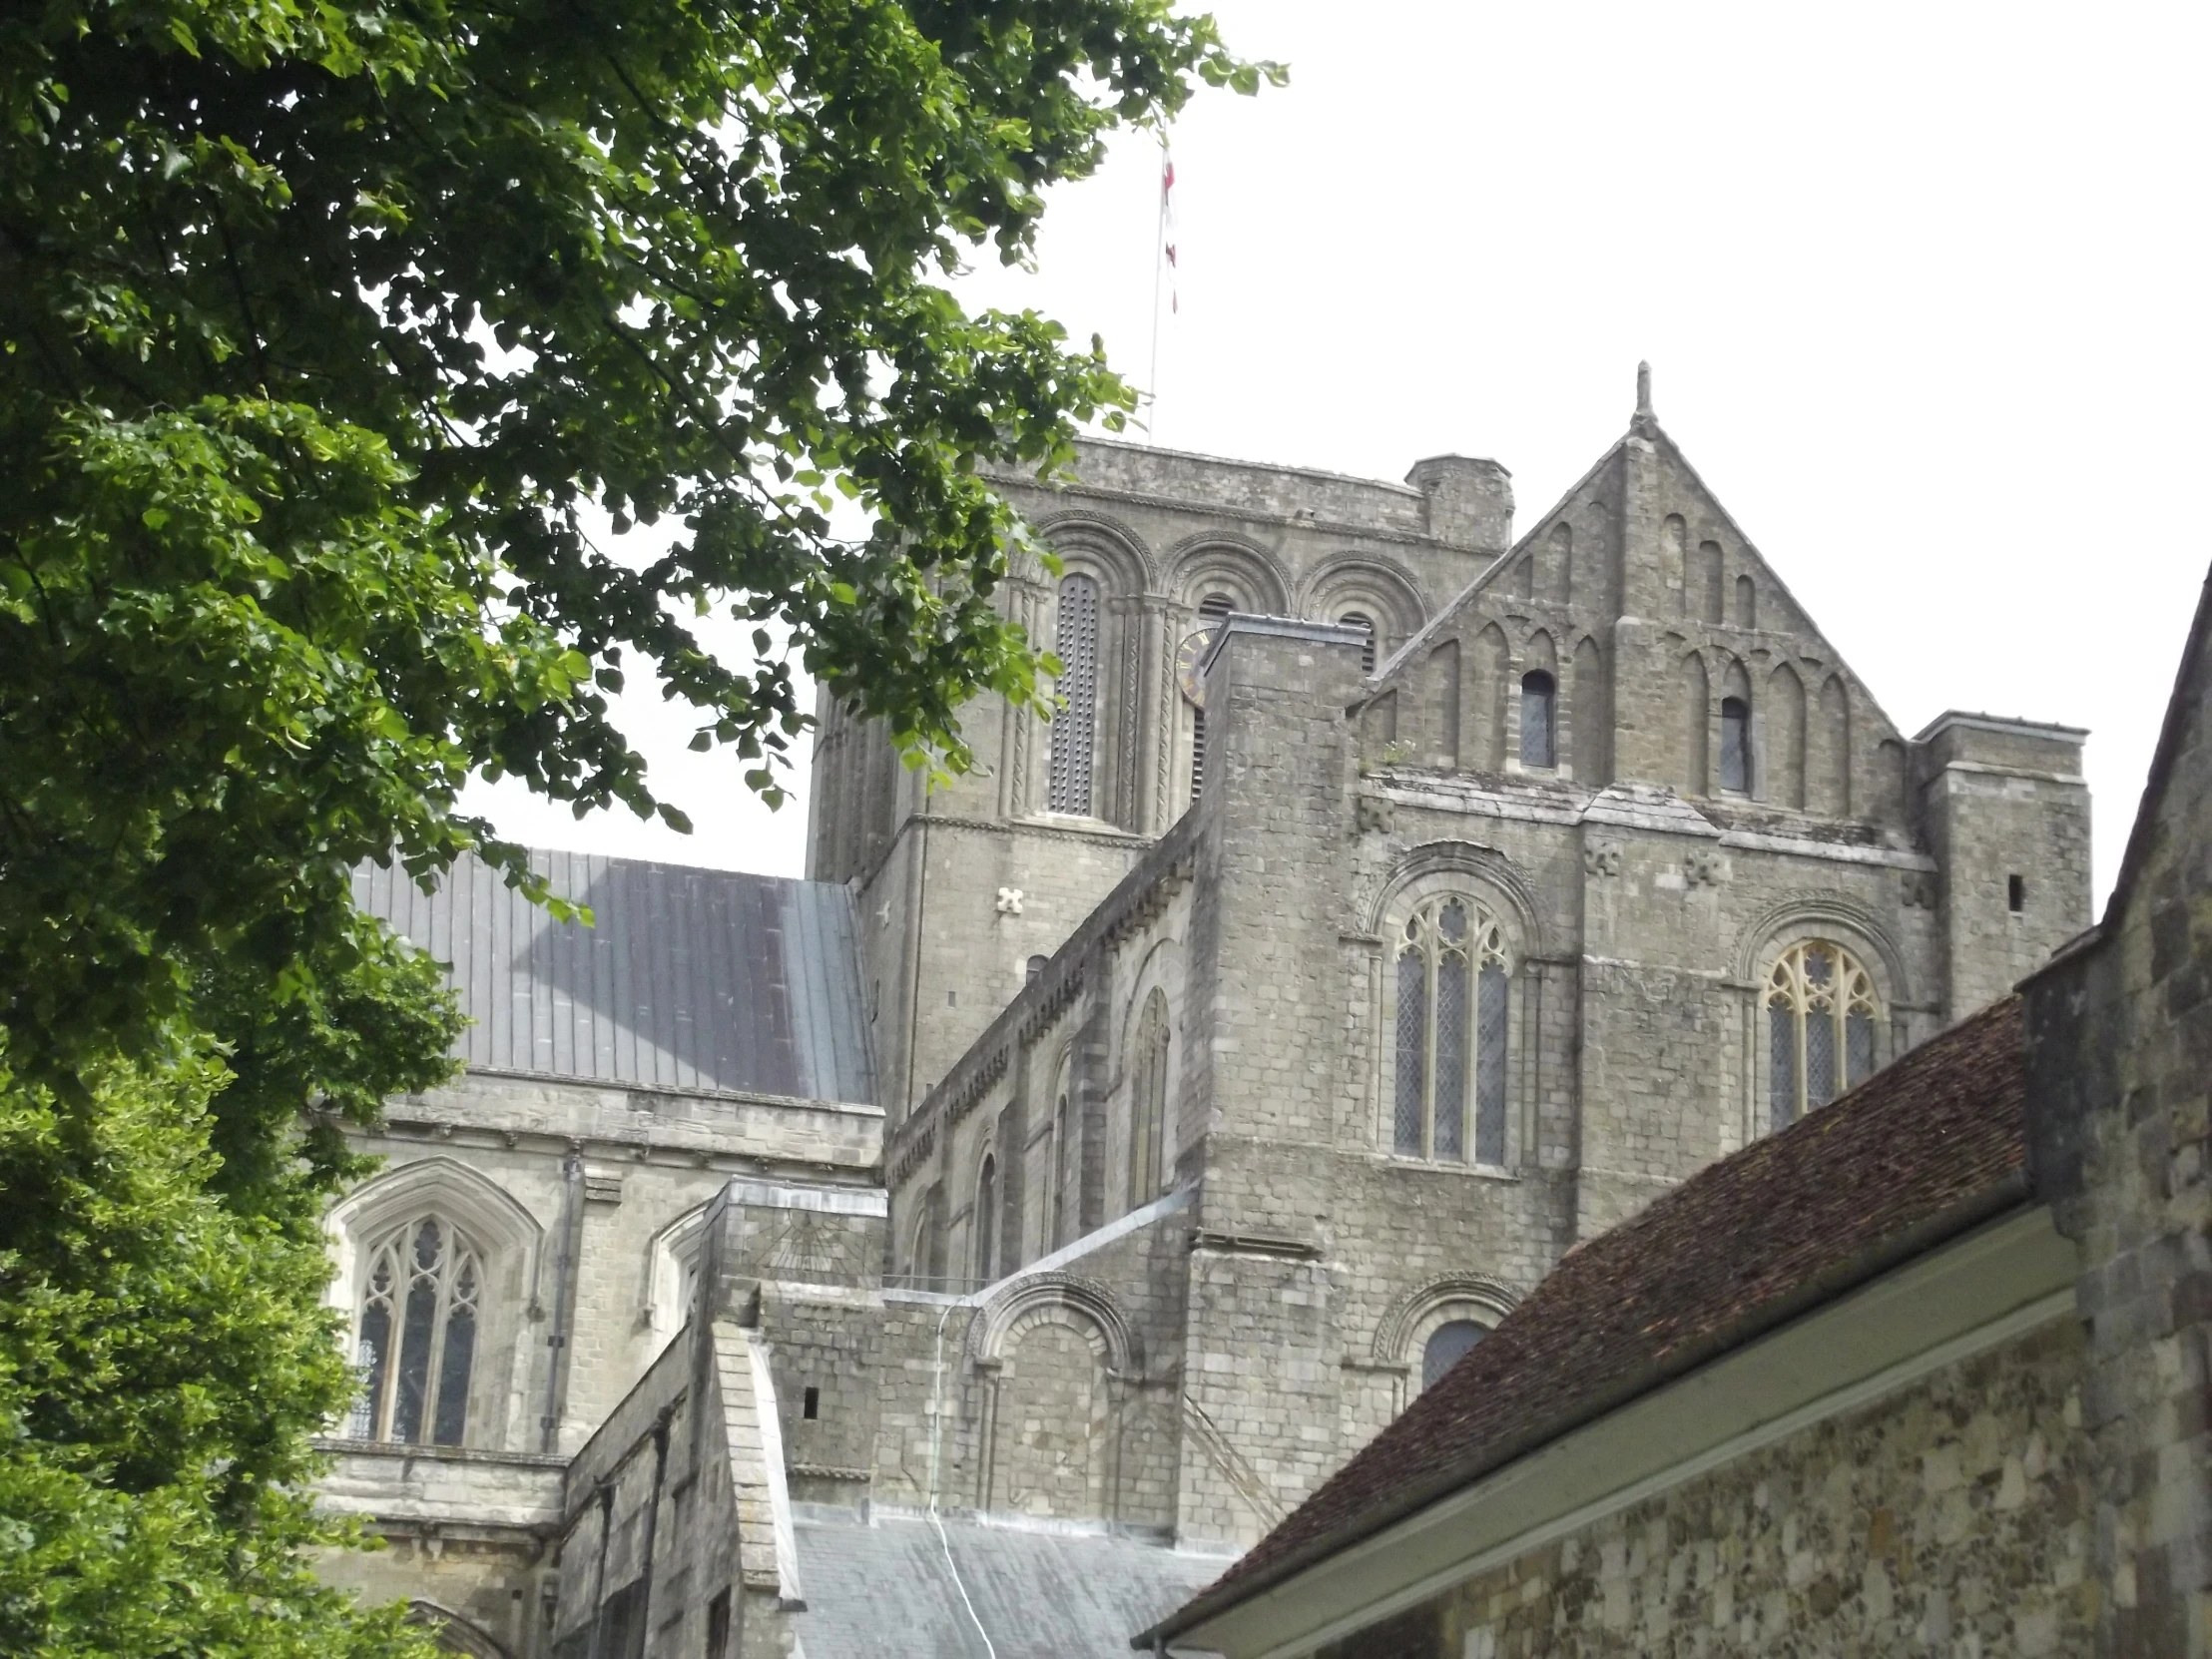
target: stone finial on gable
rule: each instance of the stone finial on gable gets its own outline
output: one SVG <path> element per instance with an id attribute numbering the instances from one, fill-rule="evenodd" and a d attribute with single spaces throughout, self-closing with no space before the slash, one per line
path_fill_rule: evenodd
<path id="1" fill-rule="evenodd" d="M 1637 367 L 1636 384 L 1636 406 L 1631 428 L 1641 435 L 1648 435 L 1648 431 L 1657 424 L 1652 404 L 1651 381 L 1651 367 L 1648 361 L 1640 361 Z"/>

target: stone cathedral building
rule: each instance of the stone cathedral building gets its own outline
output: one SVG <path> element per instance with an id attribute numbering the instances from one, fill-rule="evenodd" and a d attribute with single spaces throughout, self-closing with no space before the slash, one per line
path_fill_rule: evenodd
<path id="1" fill-rule="evenodd" d="M 1791 595 L 1789 552 L 1755 549 L 1653 416 L 1645 380 L 1630 428 L 1553 507 L 1516 534 L 1506 470 L 1457 455 L 1417 461 L 1402 484 L 1086 441 L 1073 483 L 1001 482 L 1059 563 L 1016 571 L 1004 602 L 1061 659 L 1063 708 L 1050 722 L 983 700 L 964 719 L 987 770 L 925 796 L 877 733 L 826 707 L 814 767 L 807 882 L 548 854 L 556 885 L 594 907 L 596 928 L 556 926 L 468 867 L 428 897 L 370 870 L 359 894 L 451 966 L 472 1014 L 466 1075 L 362 1137 L 385 1167 L 333 1210 L 334 1301 L 350 1320 L 365 1386 L 326 1491 L 393 1544 L 331 1568 L 372 1595 L 410 1599 L 458 1651 L 525 1657 L 1113 1653 L 1221 1574 L 1529 1294 L 1566 1252 L 2004 995 L 2089 922 L 2089 827 L 2077 729 L 1957 712 L 1904 735 Z"/>

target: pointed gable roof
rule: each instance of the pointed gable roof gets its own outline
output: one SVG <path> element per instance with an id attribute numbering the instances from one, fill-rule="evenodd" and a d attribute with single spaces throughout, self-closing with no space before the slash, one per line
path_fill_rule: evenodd
<path id="1" fill-rule="evenodd" d="M 1628 427 L 1527 531 L 1448 602 L 1378 669 L 1375 679 L 1379 688 L 1394 685 L 1408 666 L 1418 663 L 1430 647 L 1457 634 L 1470 611 L 1485 615 L 1512 575 L 1546 543 L 1556 525 L 1569 521 L 1573 508 L 1585 502 L 1609 470 L 1625 465 L 1634 445 L 1651 454 L 1662 471 L 1662 484 L 1679 504 L 1695 503 L 1699 516 L 1721 529 L 1733 553 L 1755 570 L 1764 595 L 1785 605 L 1789 625 L 1776 629 L 1762 620 L 1761 633 L 1791 634 L 1816 646 L 1831 668 L 1844 674 L 1891 735 L 1899 735 L 1895 722 L 1829 639 L 1770 560 L 1742 528 L 1650 407 L 1648 365 L 1640 365 L 1638 408 Z M 1615 533 L 1626 538 L 1619 499 L 1612 501 Z M 1630 546 L 1628 557 L 1658 558 L 1658 548 Z M 1666 624 L 1674 618 L 1654 617 L 1645 619 Z"/>

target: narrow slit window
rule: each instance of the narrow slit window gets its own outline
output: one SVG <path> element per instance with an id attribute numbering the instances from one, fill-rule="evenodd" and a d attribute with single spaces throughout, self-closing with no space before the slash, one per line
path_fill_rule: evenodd
<path id="1" fill-rule="evenodd" d="M 2015 873 L 2008 876 L 2007 883 L 2008 909 L 2015 914 L 2024 911 L 2026 884 L 2023 875 Z"/>
<path id="2" fill-rule="evenodd" d="M 1750 706 L 1745 699 L 1730 697 L 1723 700 L 1721 707 L 1720 789 L 1745 795 L 1750 792 L 1751 764 Z"/>
<path id="3" fill-rule="evenodd" d="M 1524 674 L 1521 684 L 1520 759 L 1524 766 L 1549 769 L 1556 765 L 1556 686 L 1551 674 L 1538 670 Z"/>
<path id="4" fill-rule="evenodd" d="M 1201 600 L 1198 611 L 1202 642 L 1189 658 L 1193 664 L 1203 659 L 1205 652 L 1210 646 L 1212 633 L 1234 608 L 1234 599 L 1228 594 L 1214 593 Z M 1194 801 L 1204 792 L 1207 728 L 1204 707 L 1194 701 L 1193 710 L 1190 797 Z"/>
<path id="5" fill-rule="evenodd" d="M 811 1384 L 804 1389 L 803 1402 L 803 1417 L 808 1420 L 815 1420 L 819 1418 L 820 1388 Z"/>
<path id="6" fill-rule="evenodd" d="M 1066 1161 L 1069 1155 L 1069 1098 L 1063 1092 L 1058 1098 L 1054 1119 L 1051 1178 L 1050 1242 L 1054 1249 L 1065 1240 Z"/>
<path id="7" fill-rule="evenodd" d="M 1362 646 L 1362 672 L 1370 675 L 1374 672 L 1378 658 L 1378 642 L 1376 624 L 1373 618 L 1365 613 L 1355 611 L 1345 613 L 1340 619 L 1341 625 L 1361 629 L 1366 636 Z"/>
<path id="8" fill-rule="evenodd" d="M 1163 1182 L 1163 1151 L 1170 1022 L 1165 994 L 1155 987 L 1144 1007 L 1128 1063 L 1132 1087 L 1127 1208 L 1134 1209 L 1157 1198 Z"/>
<path id="9" fill-rule="evenodd" d="M 1099 591 L 1096 581 L 1085 574 L 1071 574 L 1059 583 L 1055 647 L 1062 669 L 1058 690 L 1061 702 L 1052 719 L 1047 805 L 1052 812 L 1086 816 L 1092 813 L 1092 785 L 1098 697 Z"/>
<path id="10" fill-rule="evenodd" d="M 995 1277 L 995 1256 L 998 1188 L 995 1159 L 986 1155 L 979 1174 L 975 1202 L 975 1277 L 986 1284 Z"/>

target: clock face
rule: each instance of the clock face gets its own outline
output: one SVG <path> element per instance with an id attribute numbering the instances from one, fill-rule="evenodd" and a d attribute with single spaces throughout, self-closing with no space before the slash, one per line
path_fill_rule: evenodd
<path id="1" fill-rule="evenodd" d="M 1198 668 L 1214 638 L 1215 629 L 1204 629 L 1193 632 L 1182 644 L 1176 656 L 1176 676 L 1183 696 L 1194 706 L 1203 706 L 1203 687 L 1199 677 Z"/>

